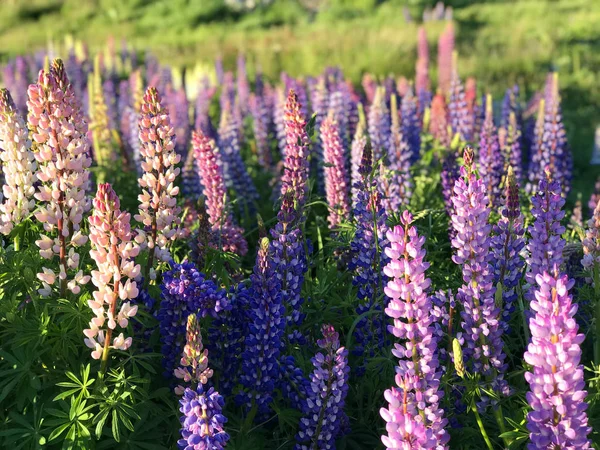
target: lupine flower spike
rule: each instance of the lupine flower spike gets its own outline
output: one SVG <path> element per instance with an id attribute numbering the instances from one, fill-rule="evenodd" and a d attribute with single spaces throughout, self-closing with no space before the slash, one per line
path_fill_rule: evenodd
<path id="1" fill-rule="evenodd" d="M 385 250 L 390 262 L 383 269 L 389 280 L 385 289 L 385 294 L 390 300 L 385 312 L 395 322 L 387 329 L 401 341 L 396 343 L 392 352 L 399 360 L 395 375 L 396 386 L 384 392 L 389 407 L 381 409 L 380 414 L 386 422 L 387 435 L 382 436 L 382 441 L 388 449 L 412 448 L 417 449 L 448 449 L 449 434 L 443 429 L 446 424 L 443 410 L 439 408 L 439 400 L 443 395 L 440 386 L 441 372 L 437 357 L 437 338 L 434 334 L 432 303 L 427 293 L 431 281 L 424 275 L 430 264 L 424 261 L 425 253 L 423 246 L 425 238 L 418 235 L 415 227 L 411 225 L 413 220 L 412 215 L 408 211 L 404 211 L 401 218 L 401 224 L 388 231 L 387 236 L 389 243 Z"/>
<path id="2" fill-rule="evenodd" d="M 213 374 L 213 370 L 208 367 L 208 350 L 203 348 L 201 332 L 197 314 L 194 312 L 188 315 L 186 330 L 186 344 L 184 347 L 179 367 L 174 370 L 174 375 L 183 382 L 185 386 L 178 385 L 175 391 L 178 395 L 182 395 L 186 387 L 190 387 L 194 389 L 199 385 L 205 385 Z"/>
<path id="3" fill-rule="evenodd" d="M 143 172 L 142 177 L 138 180 L 143 192 L 138 196 L 139 204 L 139 213 L 134 217 L 145 226 L 144 230 L 139 230 L 139 234 L 136 240 L 148 248 L 149 252 L 145 275 L 146 279 L 155 277 L 154 266 L 155 260 L 166 262 L 170 260 L 170 254 L 168 249 L 169 243 L 177 237 L 178 231 L 180 209 L 177 205 L 177 197 L 180 188 L 175 185 L 176 178 L 181 170 L 176 166 L 180 161 L 180 157 L 175 151 L 175 135 L 166 110 L 161 104 L 160 96 L 154 87 L 149 87 L 144 95 L 139 122 L 139 136 L 141 143 L 140 153 L 143 159 L 141 165 Z"/>
<path id="4" fill-rule="evenodd" d="M 79 268 L 79 255 L 76 250 L 87 242 L 88 237 L 80 231 L 80 225 L 84 214 L 89 208 L 90 203 L 85 190 L 89 188 L 89 168 L 91 164 L 87 134 L 87 125 L 84 119 L 80 104 L 68 79 L 62 61 L 57 59 L 52 64 L 49 71 L 40 71 L 37 84 L 30 85 L 28 91 L 28 122 L 32 139 L 32 149 L 38 164 L 38 169 L 35 175 L 39 183 L 34 197 L 42 204 L 35 214 L 36 219 L 42 223 L 46 234 L 42 234 L 36 244 L 40 249 L 40 254 L 44 259 L 53 260 L 56 255 L 59 260 L 58 275 L 53 269 L 45 267 L 38 277 L 44 285 L 39 294 L 49 296 L 52 291 L 51 286 L 58 282 L 60 289 L 60 294 L 64 296 L 68 290 L 76 294 L 80 291 L 79 285 L 84 283 L 90 277 L 85 277 Z"/>
<path id="5" fill-rule="evenodd" d="M 140 267 L 134 261 L 140 249 L 133 239 L 133 234 L 130 227 L 130 213 L 120 211 L 120 201 L 109 183 L 100 185 L 93 203 L 93 211 L 90 220 L 90 238 L 92 249 L 89 254 L 97 264 L 97 270 L 92 271 L 92 282 L 97 288 L 88 304 L 96 316 L 89 323 L 89 329 L 84 330 L 86 345 L 92 349 L 92 358 L 97 359 L 102 358 L 102 372 L 107 366 L 109 348 L 125 350 L 131 346 L 132 337 L 125 338 L 123 332 L 113 338 L 114 331 L 118 326 L 123 329 L 127 328 L 129 319 L 136 315 L 138 305 L 132 305 L 129 301 L 138 297 L 138 288 L 135 280 L 140 274 Z"/>
<path id="6" fill-rule="evenodd" d="M 499 206 L 501 199 L 501 185 L 504 174 L 504 161 L 499 144 L 497 131 L 493 121 L 492 106 L 492 97 L 488 94 L 486 104 L 485 117 L 480 135 L 479 162 L 481 177 L 486 185 L 488 193 L 492 206 Z"/>
<path id="7" fill-rule="evenodd" d="M 596 309 L 596 322 L 594 348 L 594 362 L 600 365 L 600 204 L 599 202 L 594 211 L 593 216 L 588 222 L 588 226 L 583 243 L 584 256 L 581 263 L 587 276 L 586 280 L 593 285 L 595 293 Z"/>

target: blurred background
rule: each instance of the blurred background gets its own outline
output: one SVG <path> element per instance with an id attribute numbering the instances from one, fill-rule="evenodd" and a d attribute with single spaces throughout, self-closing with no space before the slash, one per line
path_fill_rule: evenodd
<path id="1" fill-rule="evenodd" d="M 295 76 L 319 74 L 326 66 L 341 65 L 345 75 L 358 85 L 364 72 L 382 76 L 393 74 L 414 78 L 418 26 L 425 25 L 433 59 L 436 51 L 438 37 L 450 20 L 454 23 L 461 76 L 476 76 L 478 83 L 500 99 L 508 86 L 518 82 L 526 98 L 541 87 L 549 69 L 559 71 L 566 125 L 576 161 L 576 167 L 586 175 L 592 150 L 595 127 L 599 121 L 600 89 L 600 0 L 568 0 L 488 1 L 447 0 L 444 4 L 428 0 L 52 0 L 0 0 L 0 64 L 13 56 L 51 47 L 60 48 L 66 37 L 84 42 L 93 53 L 109 44 L 120 48 L 123 41 L 142 56 L 149 50 L 164 64 L 189 69 L 200 63 L 210 64 L 220 56 L 226 69 L 234 69 L 238 53 L 246 54 L 249 76 L 259 67 L 268 78 L 277 79 L 282 69 Z"/>

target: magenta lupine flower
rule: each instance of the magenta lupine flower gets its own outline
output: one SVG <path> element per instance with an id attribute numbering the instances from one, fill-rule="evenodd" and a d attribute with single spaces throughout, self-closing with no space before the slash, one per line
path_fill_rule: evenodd
<path id="1" fill-rule="evenodd" d="M 448 121 L 448 112 L 445 101 L 444 95 L 439 91 L 434 97 L 431 104 L 429 128 L 429 131 L 432 135 L 443 147 L 447 148 L 450 146 L 451 138 Z"/>
<path id="2" fill-rule="evenodd" d="M 334 229 L 343 221 L 349 219 L 350 208 L 349 189 L 349 179 L 346 167 L 346 161 L 337 123 L 330 114 L 323 122 L 321 126 L 321 139 L 323 146 L 325 168 L 324 168 L 326 196 L 329 207 L 329 212 L 328 219 L 330 228 Z"/>
<path id="3" fill-rule="evenodd" d="M 487 188 L 488 197 L 491 202 L 491 206 L 498 207 L 501 202 L 501 186 L 504 175 L 504 160 L 498 140 L 498 136 L 496 128 L 494 124 L 492 110 L 492 97 L 488 94 L 486 102 L 486 107 L 484 123 L 480 135 L 479 158 L 479 167 L 481 177 Z"/>
<path id="4" fill-rule="evenodd" d="M 1 193 L 4 197 L 0 196 L 0 233 L 8 235 L 15 225 L 26 219 L 35 206 L 35 202 L 32 197 L 35 191 L 34 184 L 36 180 L 34 173 L 37 168 L 31 148 L 31 142 L 28 138 L 28 130 L 24 120 L 13 101 L 9 92 L 5 89 L 0 89 L 0 163 L 4 177 L 4 182 Z"/>
<path id="5" fill-rule="evenodd" d="M 447 422 L 438 404 L 444 392 L 440 389 L 441 372 L 437 356 L 437 338 L 434 334 L 434 317 L 431 313 L 433 304 L 427 292 L 430 286 L 430 280 L 424 276 L 430 264 L 425 262 L 424 237 L 418 235 L 416 228 L 411 225 L 413 221 L 412 215 L 406 209 L 401 216 L 401 224 L 388 231 L 387 236 L 389 245 L 384 249 L 389 261 L 382 271 L 390 278 L 384 290 L 389 302 L 385 312 L 395 322 L 387 328 L 398 339 L 391 353 L 399 359 L 396 369 L 396 387 L 386 390 L 384 394 L 389 406 L 381 409 L 380 414 L 386 422 L 387 435 L 382 436 L 382 441 L 388 449 L 410 448 L 415 449 L 446 448 L 450 436 L 444 429 Z"/>
<path id="6" fill-rule="evenodd" d="M 438 46 L 438 86 L 444 95 L 450 92 L 450 88 L 452 79 L 452 66 L 453 64 L 452 57 L 454 50 L 454 28 L 452 22 L 448 22 L 445 29 L 439 37 Z"/>
<path id="7" fill-rule="evenodd" d="M 180 385 L 176 387 L 175 391 L 177 395 L 182 395 L 186 387 L 190 387 L 194 389 L 199 385 L 205 385 L 213 374 L 213 370 L 208 367 L 208 350 L 203 347 L 200 325 L 195 312 L 188 315 L 186 330 L 186 343 L 183 350 L 180 362 L 180 366 L 174 370 L 174 376 L 183 382 L 185 386 Z"/>
<path id="8" fill-rule="evenodd" d="M 124 350 L 130 348 L 132 337 L 125 338 L 122 332 L 117 336 L 112 337 L 117 326 L 123 329 L 127 328 L 130 319 L 136 314 L 138 306 L 131 304 L 130 300 L 137 298 L 139 291 L 135 280 L 140 274 L 140 265 L 134 263 L 140 249 L 134 240 L 130 225 L 130 213 L 120 211 L 120 200 L 109 183 L 99 185 L 96 196 L 93 201 L 93 212 L 89 219 L 91 249 L 90 254 L 97 266 L 97 270 L 92 271 L 92 282 L 97 288 L 88 304 L 96 316 L 89 322 L 89 328 L 84 330 L 85 344 L 92 349 L 92 358 L 97 359 L 103 358 L 103 369 L 107 362 L 109 348 Z"/>
<path id="9" fill-rule="evenodd" d="M 161 104 L 161 99 L 155 87 L 149 87 L 144 95 L 139 122 L 139 136 L 141 144 L 140 152 L 142 159 L 141 165 L 143 173 L 138 181 L 142 189 L 142 193 L 138 197 L 139 203 L 139 214 L 135 215 L 135 219 L 144 224 L 145 230 L 139 230 L 138 242 L 149 248 L 149 255 L 146 269 L 153 277 L 153 269 L 154 259 L 165 262 L 171 258 L 168 248 L 169 243 L 177 238 L 178 230 L 180 209 L 177 205 L 177 197 L 179 189 L 175 184 L 176 177 L 180 174 L 180 169 L 176 166 L 180 161 L 181 157 L 175 151 L 175 140 L 174 131 L 167 112 Z"/>
<path id="10" fill-rule="evenodd" d="M 77 295 L 80 289 L 78 285 L 84 283 L 86 279 L 79 268 L 79 255 L 76 250 L 87 242 L 87 236 L 80 231 L 80 225 L 84 214 L 89 208 L 90 203 L 84 192 L 89 188 L 89 168 L 91 164 L 87 134 L 87 124 L 84 119 L 81 107 L 67 78 L 62 61 L 57 59 L 52 64 L 48 72 L 40 71 L 37 84 L 30 85 L 28 92 L 28 122 L 32 140 L 32 149 L 38 164 L 38 169 L 35 175 L 39 183 L 34 197 L 42 203 L 35 214 L 36 219 L 42 223 L 45 232 L 36 243 L 40 249 L 40 255 L 45 259 L 53 260 L 56 255 L 59 259 L 59 270 L 57 276 L 52 268 L 44 268 L 38 277 L 44 285 L 39 294 L 48 297 L 51 293 L 51 286 L 59 282 L 61 295 L 65 295 L 67 288 Z"/>
<path id="11" fill-rule="evenodd" d="M 214 141 L 210 139 L 200 131 L 193 133 L 192 142 L 198 165 L 200 181 L 202 184 L 209 221 L 213 234 L 213 245 L 220 249 L 244 256 L 248 249 L 247 243 L 243 235 L 243 229 L 234 224 L 226 199 L 226 190 L 220 153 L 216 147 Z"/>
<path id="12" fill-rule="evenodd" d="M 366 98 L 367 102 L 365 102 L 369 105 L 373 104 L 378 86 L 377 82 L 373 76 L 372 74 L 366 73 L 362 76 L 361 85 L 365 93 Z"/>
<path id="13" fill-rule="evenodd" d="M 508 331 L 508 326 L 518 294 L 516 290 L 522 276 L 524 261 L 520 254 L 525 245 L 523 219 L 520 208 L 519 199 L 519 187 L 511 167 L 509 167 L 505 189 L 505 203 L 501 213 L 502 217 L 493 228 L 492 245 L 494 273 L 494 286 L 501 282 L 502 288 L 502 318 L 501 323 L 505 331 Z"/>
<path id="14" fill-rule="evenodd" d="M 508 386 L 503 377 L 506 367 L 500 324 L 501 310 L 495 305 L 495 288 L 493 284 L 493 268 L 490 263 L 492 258 L 490 234 L 491 227 L 488 223 L 490 211 L 486 187 L 482 179 L 477 176 L 474 165 L 472 147 L 466 147 L 463 155 L 464 165 L 461 169 L 461 177 L 456 181 L 452 200 L 454 209 L 451 219 L 455 234 L 451 242 L 456 252 L 452 258 L 454 262 L 462 267 L 464 285 L 458 291 L 458 302 L 463 305 L 462 321 L 465 361 L 470 362 L 471 372 L 483 375 L 487 381 L 491 381 L 493 390 L 498 393 L 508 394 Z"/>
<path id="15" fill-rule="evenodd" d="M 415 89 L 418 96 L 421 91 L 430 91 L 429 68 L 429 52 L 426 29 L 421 25 L 418 30 L 417 60 L 416 64 L 415 85 Z"/>
<path id="16" fill-rule="evenodd" d="M 524 355 L 525 361 L 531 365 L 531 370 L 525 373 L 525 378 L 531 388 L 526 397 L 531 409 L 527 416 L 527 427 L 530 432 L 530 440 L 529 449 L 588 449 L 592 448 L 588 435 L 593 430 L 588 425 L 586 395 L 580 344 L 584 341 L 584 335 L 578 332 L 577 322 L 574 318 L 577 308 L 568 292 L 573 286 L 575 280 L 570 280 L 567 275 L 558 273 L 558 265 L 552 269 L 553 275 L 545 272 L 536 276 L 535 296 L 531 303 L 531 309 L 536 314 L 528 321 L 532 338 Z"/>
<path id="17" fill-rule="evenodd" d="M 473 77 L 467 77 L 465 84 L 465 100 L 467 107 L 468 114 L 472 119 L 472 137 L 474 141 L 479 140 L 479 134 L 481 130 L 485 113 L 485 97 L 483 97 L 484 105 L 477 105 L 477 80 Z"/>
<path id="18" fill-rule="evenodd" d="M 300 430 L 296 436 L 297 443 L 294 450 L 335 449 L 335 442 L 343 433 L 343 423 L 347 420 L 344 410 L 345 400 L 349 387 L 348 382 L 350 370 L 348 366 L 348 352 L 344 347 L 340 347 L 339 335 L 330 324 L 322 327 L 323 338 L 317 341 L 318 346 L 325 352 L 318 352 L 311 360 L 314 370 L 311 376 L 310 386 L 307 390 L 307 398 L 302 405 L 303 416 L 300 422 Z"/>
<path id="19" fill-rule="evenodd" d="M 561 237 L 565 230 L 561 223 L 565 213 L 562 209 L 566 200 L 561 196 L 560 183 L 551 179 L 550 173 L 546 171 L 546 177 L 540 181 L 536 194 L 531 198 L 534 223 L 527 228 L 530 236 L 527 245 L 528 258 L 527 256 L 528 271 L 525 277 L 531 288 L 527 293 L 528 299 L 533 300 L 533 289 L 537 276 L 543 273 L 552 271 L 555 266 L 560 267 L 563 261 L 563 250 L 565 246 L 565 240 Z"/>
<path id="20" fill-rule="evenodd" d="M 390 126 L 391 128 L 390 114 L 386 102 L 385 91 L 382 87 L 378 87 L 375 94 L 375 98 L 369 108 L 368 119 L 368 129 L 373 155 L 373 159 L 377 164 L 386 154 L 390 136 Z"/>
<path id="21" fill-rule="evenodd" d="M 298 210 L 301 211 L 304 205 L 307 194 L 307 182 L 309 174 L 309 139 L 306 132 L 306 121 L 305 117 L 302 113 L 298 98 L 294 90 L 290 90 L 285 106 L 284 117 L 286 140 L 284 167 L 284 172 L 282 177 L 281 190 L 282 195 L 289 190 L 294 191 L 298 205 Z"/>

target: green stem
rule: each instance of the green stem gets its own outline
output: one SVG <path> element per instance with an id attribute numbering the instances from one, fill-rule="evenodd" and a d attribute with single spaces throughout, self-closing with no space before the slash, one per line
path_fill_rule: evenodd
<path id="1" fill-rule="evenodd" d="M 14 238 L 14 242 L 13 240 L 14 246 L 14 250 L 15 252 L 19 252 L 20 250 L 20 238 L 19 233 L 17 233 Z"/>
<path id="2" fill-rule="evenodd" d="M 523 299 L 523 292 L 519 285 L 519 290 L 518 301 L 521 314 L 523 322 L 523 327 L 525 339 L 525 346 L 529 345 L 530 339 L 529 329 L 528 325 L 527 320 L 525 313 L 525 309 Z"/>
<path id="3" fill-rule="evenodd" d="M 492 443 L 486 431 L 480 415 L 478 411 L 474 401 L 473 400 L 472 408 L 478 425 L 481 433 L 486 443 L 488 449 L 490 450 L 494 450 L 493 447 Z"/>
<path id="4" fill-rule="evenodd" d="M 494 410 L 494 414 L 497 422 L 500 429 L 501 434 L 503 434 L 507 431 L 505 426 L 505 422 L 502 407 L 498 404 L 498 408 Z M 502 437 L 503 441 L 506 448 L 510 447 L 511 441 L 506 437 Z"/>

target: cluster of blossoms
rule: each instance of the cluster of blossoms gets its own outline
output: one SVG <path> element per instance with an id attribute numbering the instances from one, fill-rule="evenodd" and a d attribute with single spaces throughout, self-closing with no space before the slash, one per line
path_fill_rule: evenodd
<path id="1" fill-rule="evenodd" d="M 423 246 L 426 239 L 418 235 L 415 227 L 411 226 L 413 219 L 409 211 L 404 211 L 401 218 L 401 224 L 388 231 L 387 236 L 389 244 L 384 250 L 390 261 L 383 269 L 389 280 L 385 289 L 385 294 L 390 300 L 385 312 L 394 321 L 388 330 L 401 341 L 396 343 L 392 352 L 399 360 L 395 378 L 397 386 L 385 391 L 385 397 L 389 404 L 388 409 L 382 408 L 381 414 L 386 423 L 387 435 L 381 438 L 388 449 L 407 448 L 425 449 L 430 448 L 446 448 L 450 436 L 444 429 L 446 421 L 443 417 L 443 410 L 439 408 L 439 401 L 443 394 L 440 388 L 441 371 L 437 357 L 437 338 L 434 333 L 434 317 L 431 313 L 432 303 L 427 291 L 431 281 L 424 275 L 430 264 L 424 261 L 425 253 Z"/>
<path id="2" fill-rule="evenodd" d="M 157 316 L 160 325 L 164 372 L 166 377 L 172 377 L 176 364 L 176 360 L 182 353 L 185 343 L 186 324 L 189 314 L 198 314 L 202 317 L 209 316 L 215 318 L 219 316 L 222 311 L 230 309 L 230 304 L 225 291 L 217 287 L 213 281 L 205 279 L 204 275 L 199 272 L 192 263 L 173 264 L 173 269 L 163 274 L 163 281 L 160 287 L 162 292 L 160 306 Z"/>
<path id="3" fill-rule="evenodd" d="M 0 197 L 0 233 L 8 235 L 16 224 L 28 217 L 29 213 L 33 210 L 35 203 L 32 197 L 35 191 L 34 184 L 36 180 L 34 173 L 36 169 L 36 165 L 33 154 L 30 149 L 31 143 L 28 138 L 28 131 L 26 125 L 10 95 L 6 89 L 0 89 L 0 163 L 4 177 L 2 189 Z"/>
<path id="4" fill-rule="evenodd" d="M 133 239 L 130 223 L 130 214 L 120 210 L 120 200 L 109 183 L 100 185 L 93 201 L 93 212 L 89 219 L 91 247 L 90 255 L 96 263 L 98 270 L 92 271 L 92 282 L 97 288 L 88 304 L 95 316 L 84 331 L 86 345 L 93 350 L 91 355 L 95 359 L 102 358 L 105 365 L 109 348 L 125 350 L 131 346 L 132 337 L 125 338 L 122 332 L 112 340 L 112 335 L 118 324 L 123 329 L 127 328 L 129 321 L 137 312 L 138 307 L 129 301 L 137 298 L 139 291 L 135 280 L 140 274 L 140 265 L 134 263 L 140 249 Z"/>
<path id="5" fill-rule="evenodd" d="M 552 180 L 549 172 L 546 172 L 546 178 L 541 180 L 536 193 L 531 199 L 534 222 L 528 229 L 530 237 L 527 244 L 527 260 L 528 270 L 525 277 L 531 288 L 534 286 L 538 275 L 551 271 L 555 266 L 560 267 L 563 262 L 563 250 L 565 246 L 565 240 L 561 237 L 566 229 L 560 224 L 566 213 L 562 210 L 565 200 L 561 195 L 560 183 Z M 529 300 L 533 300 L 533 288 L 526 293 Z"/>
<path id="6" fill-rule="evenodd" d="M 223 172 L 223 168 L 220 154 L 213 141 L 201 132 L 194 132 L 192 140 L 193 148 L 197 161 L 200 180 L 202 184 L 210 226 L 213 233 L 213 245 L 223 250 L 245 255 L 248 248 L 247 243 L 243 236 L 243 229 L 233 223 L 233 219 L 226 203 L 226 189 Z"/>
<path id="7" fill-rule="evenodd" d="M 505 331 L 508 331 L 508 323 L 514 308 L 514 304 L 518 296 L 517 289 L 521 278 L 525 263 L 520 254 L 525 245 L 523 219 L 520 208 L 519 199 L 519 189 L 513 169 L 509 167 L 505 189 L 505 202 L 501 217 L 497 224 L 493 227 L 491 249 L 493 254 L 494 278 L 494 285 L 502 284 L 502 318 L 501 323 Z"/>
<path id="8" fill-rule="evenodd" d="M 448 148 L 450 145 L 451 133 L 449 132 L 448 113 L 445 98 L 438 90 L 438 93 L 433 97 L 430 110 L 429 131 L 431 134 L 443 147 Z"/>
<path id="9" fill-rule="evenodd" d="M 352 206 L 355 207 L 358 192 L 356 187 L 361 179 L 361 175 L 359 171 L 363 151 L 367 143 L 368 135 L 367 137 L 366 120 L 361 106 L 359 106 L 359 119 L 351 145 L 350 156 L 351 172 L 351 188 Z"/>
<path id="10" fill-rule="evenodd" d="M 483 180 L 475 174 L 473 149 L 466 147 L 463 155 L 464 165 L 461 169 L 461 177 L 456 181 L 452 198 L 454 210 L 451 219 L 455 234 L 451 242 L 455 252 L 452 258 L 454 262 L 462 267 L 464 285 L 458 291 L 458 302 L 463 305 L 462 320 L 464 353 L 471 366 L 472 372 L 481 374 L 490 381 L 495 392 L 508 394 L 508 386 L 503 376 L 507 366 L 501 337 L 502 329 L 500 325 L 501 311 L 495 303 L 495 289 L 493 285 L 493 268 L 490 263 L 493 254 L 490 250 L 491 241 L 490 236 L 491 227 L 488 223 L 490 211 L 488 204 L 487 190 Z"/>
<path id="11" fill-rule="evenodd" d="M 387 106 L 385 89 L 382 87 L 378 87 L 375 93 L 375 97 L 370 105 L 368 112 L 368 130 L 374 161 L 377 162 L 386 157 L 387 149 L 390 138 L 391 128 L 391 117 Z"/>
<path id="12" fill-rule="evenodd" d="M 254 272 L 251 278 L 251 290 L 249 294 L 249 328 L 245 337 L 245 347 L 242 358 L 241 382 L 245 389 L 237 398 L 238 402 L 242 404 L 249 410 L 256 404 L 259 416 L 263 417 L 269 413 L 275 387 L 279 374 L 278 363 L 282 345 L 282 340 L 285 329 L 285 309 L 282 303 L 281 284 L 275 273 L 276 266 L 270 253 L 268 237 L 261 240 Z"/>
<path id="13" fill-rule="evenodd" d="M 213 370 L 208 367 L 208 350 L 203 348 L 201 332 L 200 327 L 196 313 L 192 313 L 188 316 L 186 328 L 186 343 L 184 347 L 179 367 L 174 370 L 174 376 L 182 381 L 186 386 L 194 387 L 201 384 L 206 384 L 213 374 Z M 179 385 L 174 391 L 180 395 L 186 390 L 184 386 Z"/>
<path id="14" fill-rule="evenodd" d="M 249 102 L 250 112 L 252 113 L 253 121 L 253 126 L 256 144 L 256 151 L 259 164 L 265 169 L 270 170 L 273 162 L 268 138 L 271 125 L 271 114 L 263 96 L 256 94 L 251 94 Z"/>
<path id="15" fill-rule="evenodd" d="M 597 277 L 600 276 L 600 208 L 597 204 L 593 212 L 593 217 L 589 219 L 585 237 L 583 240 L 583 244 L 584 256 L 581 262 L 583 267 L 588 273 L 594 283 L 598 282 Z"/>
<path id="16" fill-rule="evenodd" d="M 454 28 L 452 22 L 449 21 L 444 31 L 440 35 L 438 42 L 438 72 L 439 70 L 438 81 L 439 87 L 445 96 L 449 91 L 450 93 L 453 74 L 452 72 L 454 47 L 455 41 Z"/>
<path id="17" fill-rule="evenodd" d="M 330 210 L 328 218 L 330 228 L 333 229 L 338 226 L 341 222 L 349 218 L 350 208 L 349 189 L 348 182 L 349 178 L 347 172 L 344 149 L 340 136 L 340 129 L 337 123 L 330 114 L 323 122 L 321 126 L 321 139 L 323 147 L 325 186 L 327 200 Z"/>
<path id="18" fill-rule="evenodd" d="M 167 262 L 171 258 L 168 249 L 169 242 L 177 238 L 178 230 L 180 209 L 177 205 L 176 197 L 180 190 L 175 184 L 175 180 L 181 170 L 176 166 L 180 161 L 180 156 L 175 151 L 175 138 L 168 114 L 161 102 L 158 92 L 154 87 L 149 87 L 144 95 L 139 122 L 139 136 L 141 143 L 140 154 L 143 159 L 141 163 L 143 173 L 139 181 L 142 191 L 138 197 L 139 203 L 139 213 L 134 217 L 144 225 L 144 230 L 139 230 L 138 242 L 149 248 L 149 254 L 146 270 L 152 270 L 155 258 L 160 261 Z M 153 270 L 149 275 L 153 277 Z"/>
<path id="19" fill-rule="evenodd" d="M 522 181 L 522 148 L 521 144 L 522 138 L 520 125 L 514 112 L 510 112 L 506 127 L 504 127 L 499 129 L 498 134 L 500 147 L 504 156 L 505 166 L 512 167 L 518 185 L 520 185 Z"/>
<path id="20" fill-rule="evenodd" d="M 303 404 L 303 416 L 300 422 L 300 429 L 296 437 L 297 443 L 294 450 L 335 449 L 335 440 L 342 435 L 345 419 L 344 406 L 348 388 L 349 368 L 347 362 L 348 352 L 344 347 L 340 347 L 339 335 L 330 324 L 322 327 L 323 338 L 317 341 L 318 346 L 325 352 L 318 352 L 311 360 L 314 367 L 309 388 L 307 392 L 307 398 Z"/>
<path id="21" fill-rule="evenodd" d="M 485 117 L 480 134 L 479 159 L 480 174 L 487 188 L 488 195 L 492 206 L 499 206 L 501 199 L 501 185 L 504 175 L 504 160 L 498 139 L 497 131 L 493 121 L 492 106 L 492 97 L 488 94 L 486 101 Z"/>
<path id="22" fill-rule="evenodd" d="M 59 267 L 58 276 L 51 268 L 46 268 L 37 276 L 44 284 L 39 293 L 47 297 L 52 293 L 52 285 L 59 281 L 61 295 L 66 295 L 67 288 L 74 293 L 79 293 L 79 284 L 84 284 L 86 279 L 79 268 L 79 255 L 76 250 L 87 242 L 88 237 L 80 231 L 84 213 L 89 209 L 90 202 L 86 195 L 89 185 L 91 159 L 89 155 L 89 141 L 87 137 L 87 126 L 82 113 L 81 106 L 67 77 L 62 61 L 55 60 L 48 71 L 40 71 L 37 83 L 29 86 L 28 93 L 28 120 L 32 142 L 32 149 L 39 168 L 35 174 L 38 183 L 34 196 L 41 204 L 35 215 L 36 219 L 42 223 L 45 232 L 36 243 L 40 249 L 40 255 L 45 259 L 53 260 L 56 255 L 59 259 Z M 76 273 L 69 281 L 69 271 Z"/>
<path id="23" fill-rule="evenodd" d="M 463 84 L 459 76 L 455 60 L 453 63 L 452 77 L 450 93 L 450 101 L 448 106 L 450 126 L 452 130 L 453 134 L 458 134 L 462 140 L 467 142 L 471 140 L 473 136 L 473 131 L 474 125 L 473 116 L 469 110 L 466 98 Z"/>
<path id="24" fill-rule="evenodd" d="M 534 315 L 529 322 L 531 341 L 524 355 L 525 361 L 531 365 L 531 370 L 525 373 L 525 378 L 531 388 L 525 397 L 532 409 L 527 416 L 527 427 L 530 432 L 530 449 L 566 448 L 588 449 L 592 448 L 588 435 L 592 431 L 589 426 L 586 412 L 587 406 L 584 400 L 586 396 L 580 345 L 584 340 L 584 335 L 578 333 L 578 326 L 574 318 L 577 308 L 569 294 L 574 282 L 565 275 L 559 275 L 558 267 L 554 266 L 551 273 L 536 274 L 537 287 L 531 305 Z"/>

